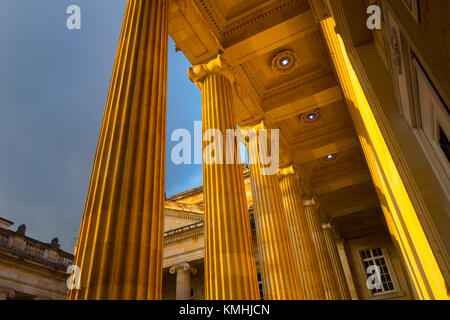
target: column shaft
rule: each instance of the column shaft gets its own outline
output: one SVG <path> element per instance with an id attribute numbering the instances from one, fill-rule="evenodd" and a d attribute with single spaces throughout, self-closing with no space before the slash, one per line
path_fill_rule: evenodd
<path id="1" fill-rule="evenodd" d="M 205 256 L 204 260 L 205 276 L 205 298 L 211 300 L 250 299 L 259 299 L 259 295 L 256 268 L 253 252 L 249 217 L 246 200 L 242 167 L 238 162 L 238 153 L 233 154 L 235 164 L 212 163 L 209 153 L 204 157 L 203 162 L 205 241 Z M 210 129 L 216 129 L 225 137 L 226 129 L 237 129 L 232 102 L 232 88 L 230 80 L 226 75 L 226 64 L 219 56 L 206 65 L 194 66 L 187 71 L 192 82 L 196 82 L 202 92 L 202 123 L 203 133 Z M 238 141 L 234 140 L 234 150 L 238 150 Z M 204 150 L 208 143 L 204 140 L 203 145 Z"/>
<path id="2" fill-rule="evenodd" d="M 254 163 L 250 163 L 250 176 L 254 207 L 254 212 L 258 249 L 260 257 L 261 273 L 263 284 L 264 299 L 271 300 L 297 300 L 302 298 L 301 293 L 299 277 L 296 266 L 293 252 L 288 232 L 287 222 L 284 210 L 279 182 L 276 174 L 270 175 L 262 175 L 261 170 L 262 166 L 258 152 L 258 145 L 255 139 L 248 144 L 249 159 L 255 159 Z M 270 142 L 270 133 L 268 137 Z"/>
<path id="3" fill-rule="evenodd" d="M 353 278 L 351 272 L 344 244 L 344 241 L 340 238 L 336 238 L 336 243 L 341 261 L 343 269 L 350 295 L 352 300 L 358 300 L 358 297 L 356 289 Z"/>
<path id="4" fill-rule="evenodd" d="M 178 271 L 177 269 L 176 282 L 176 300 L 189 300 L 190 298 L 190 271 L 179 269 Z"/>
<path id="5" fill-rule="evenodd" d="M 341 300 L 342 298 L 337 282 L 336 277 L 328 250 L 322 228 L 318 211 L 313 200 L 304 201 L 304 207 L 309 228 L 311 232 L 314 245 L 315 246 L 324 287 L 327 300 Z"/>
<path id="6" fill-rule="evenodd" d="M 191 284 L 190 286 L 191 273 L 195 273 L 197 272 L 196 268 L 191 267 L 190 263 L 183 263 L 171 267 L 169 271 L 172 274 L 176 273 L 176 300 L 190 300 L 191 292 Z"/>
<path id="7" fill-rule="evenodd" d="M 342 264 L 336 243 L 334 236 L 333 231 L 329 225 L 324 225 L 323 230 L 326 243 L 330 256 L 334 271 L 337 277 L 337 281 L 340 291 L 341 295 L 344 300 L 351 300 L 350 292 L 347 283 L 345 274 L 343 269 Z"/>
<path id="8" fill-rule="evenodd" d="M 68 299 L 161 299 L 163 225 L 165 157 L 167 63 L 168 35 L 168 0 L 128 0 L 116 56 L 86 202 L 76 253 L 75 264 L 81 268 L 81 290 L 70 290 Z"/>
<path id="9" fill-rule="evenodd" d="M 302 294 L 305 300 L 325 300 L 325 293 L 316 252 L 308 225 L 304 209 L 300 186 L 292 166 L 284 169 L 279 170 L 281 192 L 286 216 L 288 229 L 294 254 L 295 260 L 299 274 Z"/>

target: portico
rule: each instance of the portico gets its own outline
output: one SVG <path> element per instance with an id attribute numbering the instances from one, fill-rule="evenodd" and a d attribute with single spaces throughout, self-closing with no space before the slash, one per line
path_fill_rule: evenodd
<path id="1" fill-rule="evenodd" d="M 392 52 L 382 50 L 382 38 L 390 36 L 388 29 L 372 31 L 365 29 L 365 1 L 325 0 L 286 0 L 278 1 L 128 0 L 77 247 L 75 262 L 82 270 L 82 289 L 69 292 L 69 299 L 161 299 L 165 277 L 176 277 L 176 299 L 191 299 L 191 275 L 199 276 L 196 264 L 203 267 L 204 299 L 260 299 L 258 275 L 261 279 L 264 299 L 349 299 L 357 297 L 371 299 L 448 299 L 449 276 L 448 198 L 426 148 L 414 138 L 414 126 L 410 128 L 399 111 L 391 65 Z M 168 35 L 192 64 L 187 76 L 202 93 L 202 132 L 215 128 L 224 134 L 227 129 L 265 127 L 279 130 L 279 171 L 271 175 L 260 175 L 261 163 L 251 163 L 247 171 L 238 161 L 238 153 L 233 154 L 233 164 L 212 162 L 217 153 L 209 153 L 203 164 L 203 188 L 164 199 Z M 438 90 L 445 105 L 449 105 L 447 86 L 450 81 L 426 57 L 419 56 L 431 80 L 440 79 Z M 383 10 L 405 28 L 412 23 L 398 0 L 382 0 Z M 382 291 L 372 291 L 365 286 L 367 266 L 374 264 L 385 270 Z M 182 227 L 167 229 L 168 210 L 184 221 Z M 259 156 L 260 150 L 248 145 L 249 155 Z M 368 62 L 373 58 L 381 65 L 379 72 Z M 403 39 L 413 48 L 415 39 Z M 407 156 L 417 153 L 418 163 Z M 341 239 L 342 248 L 338 249 L 335 238 Z M 238 151 L 238 139 L 231 142 Z"/>

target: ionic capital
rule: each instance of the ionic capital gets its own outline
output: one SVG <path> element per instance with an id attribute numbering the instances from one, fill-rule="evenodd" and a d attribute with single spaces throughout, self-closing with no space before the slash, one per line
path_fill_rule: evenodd
<path id="1" fill-rule="evenodd" d="M 4 299 L 9 298 L 14 298 L 15 296 L 15 291 L 11 289 L 7 288 L 1 288 L 0 286 L 0 297 L 1 295 Z"/>
<path id="2" fill-rule="evenodd" d="M 280 178 L 283 177 L 290 175 L 294 175 L 295 177 L 295 170 L 292 164 L 287 167 L 281 168 L 277 170 L 278 175 Z"/>
<path id="3" fill-rule="evenodd" d="M 197 270 L 194 266 L 193 268 L 189 263 L 181 263 L 179 264 L 173 265 L 169 270 L 170 274 L 174 274 L 178 272 L 179 271 L 184 271 L 192 273 L 192 274 L 196 274 Z"/>
<path id="4" fill-rule="evenodd" d="M 232 71 L 232 67 L 224 60 L 222 54 L 218 54 L 218 56 L 207 63 L 203 64 L 195 65 L 189 68 L 188 69 L 188 76 L 190 80 L 198 85 L 201 80 L 209 74 L 214 73 L 218 73 L 222 74 L 228 78 L 232 84 L 235 80 L 235 78 Z"/>
<path id="5" fill-rule="evenodd" d="M 261 120 L 260 122 L 254 125 L 244 126 L 245 127 L 240 127 L 240 129 L 245 131 L 246 130 L 253 130 L 257 131 L 265 129 L 270 129 L 270 126 L 268 125 L 266 120 Z"/>
<path id="6" fill-rule="evenodd" d="M 332 230 L 332 226 L 331 226 L 330 222 L 326 222 L 328 223 L 323 223 L 322 225 L 322 229 L 327 230 Z"/>
<path id="7" fill-rule="evenodd" d="M 240 141 L 242 141 L 248 148 L 250 142 L 250 138 L 257 138 L 257 133 L 258 135 L 259 130 L 265 130 L 269 129 L 269 125 L 268 127 L 266 120 L 262 120 L 262 121 L 254 125 L 247 126 L 241 127 L 239 129 L 239 135 Z M 245 137 L 248 137 L 249 139 L 245 139 Z"/>
<path id="8" fill-rule="evenodd" d="M 313 199 L 315 198 L 310 198 L 312 199 L 305 200 L 303 201 L 303 205 L 306 206 L 316 206 L 317 204 L 315 200 Z"/>

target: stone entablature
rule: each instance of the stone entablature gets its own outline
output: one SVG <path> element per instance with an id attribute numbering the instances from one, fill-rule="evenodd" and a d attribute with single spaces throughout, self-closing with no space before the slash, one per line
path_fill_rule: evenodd
<path id="1" fill-rule="evenodd" d="M 180 211 L 198 214 L 203 214 L 203 210 L 200 206 L 192 204 L 189 204 L 172 201 L 166 201 L 165 204 L 165 210 L 166 212 L 174 210 L 175 211 Z"/>
<path id="2" fill-rule="evenodd" d="M 0 254 L 18 258 L 19 259 L 36 264 L 38 264 L 43 267 L 61 270 L 65 273 L 67 266 L 73 263 L 73 255 L 64 251 L 59 248 L 59 244 L 56 242 L 52 244 L 42 242 L 10 230 L 0 228 Z"/>
<path id="3" fill-rule="evenodd" d="M 204 223 L 203 221 L 199 221 L 199 222 L 171 230 L 165 232 L 164 235 L 164 244 L 167 244 L 179 241 L 196 236 L 202 235 L 204 233 L 203 226 L 204 228 Z"/>
<path id="4" fill-rule="evenodd" d="M 60 249 L 59 240 L 55 238 L 49 243 L 45 243 L 29 237 L 25 236 L 26 226 L 21 224 L 16 231 L 7 229 L 14 223 L 11 222 L 0 227 L 0 300 L 5 299 L 18 299 L 22 300 L 33 299 L 49 299 L 56 300 L 65 299 L 67 294 L 66 282 L 68 275 L 66 272 L 68 266 L 73 264 L 74 256 L 66 251 Z M 1 219 L 3 222 L 8 220 Z"/>

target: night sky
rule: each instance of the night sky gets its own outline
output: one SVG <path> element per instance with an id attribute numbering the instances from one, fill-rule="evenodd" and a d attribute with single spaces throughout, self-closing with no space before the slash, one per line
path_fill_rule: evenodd
<path id="1" fill-rule="evenodd" d="M 122 0 L 0 0 L 0 216 L 16 223 L 10 228 L 14 230 L 21 224 L 26 224 L 28 236 L 48 243 L 54 237 L 59 237 L 62 249 L 72 252 L 72 238 L 77 236 L 83 212 L 90 175 L 97 142 L 126 1 Z M 166 190 L 167 196 L 202 185 L 202 174 L 201 165 L 174 165 L 170 160 L 170 149 L 177 143 L 170 141 L 171 132 L 178 128 L 185 128 L 192 132 L 195 120 L 201 120 L 201 97 L 199 89 L 189 81 L 186 71 L 190 64 L 181 52 L 175 53 L 175 43 L 170 38 L 169 55 L 167 132 Z M 81 30 L 68 30 L 66 26 L 66 8 L 73 3 L 81 7 Z"/>

